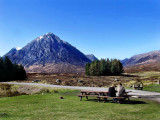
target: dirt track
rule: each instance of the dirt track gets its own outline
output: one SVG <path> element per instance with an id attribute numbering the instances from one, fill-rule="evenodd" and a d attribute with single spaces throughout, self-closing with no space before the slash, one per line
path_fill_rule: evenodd
<path id="1" fill-rule="evenodd" d="M 71 89 L 86 90 L 93 90 L 100 91 L 104 91 L 108 90 L 108 88 L 98 87 L 90 87 L 74 86 L 69 86 L 53 85 L 46 84 L 32 83 L 24 83 L 8 82 L 2 82 L 0 83 L 15 84 L 22 85 L 37 86 L 46 87 L 61 88 Z M 139 90 L 127 90 L 125 91 L 130 91 L 129 94 L 129 95 L 136 96 L 152 100 L 159 102 L 160 102 L 160 93 L 156 92 L 151 92 Z"/>

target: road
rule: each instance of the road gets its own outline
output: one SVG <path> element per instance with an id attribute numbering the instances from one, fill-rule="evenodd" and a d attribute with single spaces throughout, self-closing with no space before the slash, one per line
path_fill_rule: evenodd
<path id="1" fill-rule="evenodd" d="M 76 86 L 70 86 L 54 85 L 47 84 L 33 83 L 25 83 L 9 82 L 0 82 L 0 83 L 13 84 L 22 85 L 37 86 L 45 87 L 58 88 L 72 89 L 85 90 L 90 90 L 103 91 L 108 90 L 108 88 L 96 87 L 92 87 Z M 145 98 L 148 99 L 160 102 L 160 93 L 156 92 L 151 92 L 140 90 L 136 90 L 128 89 L 125 91 L 130 91 L 129 94 L 130 95 L 137 97 Z"/>

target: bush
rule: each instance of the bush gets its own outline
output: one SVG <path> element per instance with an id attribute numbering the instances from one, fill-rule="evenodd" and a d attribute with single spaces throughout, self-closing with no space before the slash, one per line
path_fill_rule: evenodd
<path id="1" fill-rule="evenodd" d="M 23 95 L 27 95 L 25 93 L 21 93 L 16 90 L 14 86 L 15 85 L 5 84 L 0 84 L 0 97 L 9 97 Z"/>

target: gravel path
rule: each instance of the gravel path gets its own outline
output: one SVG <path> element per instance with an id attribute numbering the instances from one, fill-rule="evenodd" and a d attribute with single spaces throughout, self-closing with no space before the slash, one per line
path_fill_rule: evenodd
<path id="1" fill-rule="evenodd" d="M 8 82 L 0 82 L 1 83 L 13 84 L 22 85 L 38 86 L 46 87 L 61 88 L 71 89 L 86 90 L 90 90 L 103 91 L 108 90 L 108 88 L 96 87 L 90 87 L 74 86 L 69 86 L 53 85 L 46 84 L 34 83 L 24 83 Z M 151 92 L 139 90 L 134 90 L 130 89 L 132 90 L 127 89 L 126 91 L 132 91 L 128 93 L 130 94 L 128 95 L 132 95 L 134 98 L 134 96 L 136 97 L 140 97 L 148 99 L 153 100 L 160 102 L 160 93 L 156 92 Z"/>

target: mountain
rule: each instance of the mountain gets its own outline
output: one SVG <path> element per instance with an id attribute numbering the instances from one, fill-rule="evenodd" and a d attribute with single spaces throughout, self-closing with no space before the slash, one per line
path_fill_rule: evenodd
<path id="1" fill-rule="evenodd" d="M 135 55 L 132 57 L 128 59 L 125 59 L 120 62 L 122 62 L 124 66 L 129 66 L 138 65 L 142 65 L 151 63 L 156 62 L 160 62 L 160 51 L 153 51 L 151 52 L 145 53 L 143 54 Z"/>
<path id="2" fill-rule="evenodd" d="M 127 72 L 128 71 L 149 71 L 153 70 L 155 71 L 159 71 L 160 69 L 157 68 L 160 68 L 160 51 L 158 50 L 156 51 L 154 51 L 142 54 L 136 55 L 133 56 L 133 57 L 125 59 L 121 61 L 123 65 Z"/>
<path id="3" fill-rule="evenodd" d="M 125 63 L 130 59 L 126 58 L 123 60 L 121 60 L 121 62 L 124 66 L 125 64 Z"/>
<path id="4" fill-rule="evenodd" d="M 6 56 L 11 56 L 15 54 L 15 53 L 22 48 L 19 47 L 14 47 L 16 48 L 13 48 L 4 56 L 8 55 Z"/>
<path id="5" fill-rule="evenodd" d="M 97 58 L 92 54 L 89 54 L 85 56 L 87 57 L 87 58 L 92 61 L 97 60 L 99 59 Z"/>
<path id="6" fill-rule="evenodd" d="M 66 42 L 62 40 L 57 36 L 52 33 L 47 33 L 35 39 L 28 44 L 24 47 L 20 49 L 15 49 L 15 48 L 8 52 L 5 56 L 7 56 L 12 60 L 10 61 L 15 62 L 18 64 L 22 64 L 25 68 L 27 72 L 36 72 L 63 73 L 77 73 L 84 72 L 84 67 L 86 63 L 91 62 L 84 54 L 67 42 Z"/>

